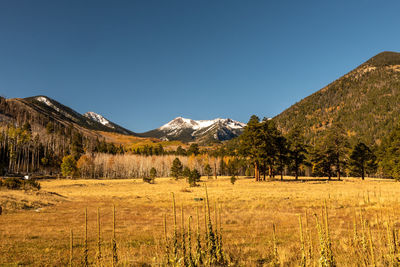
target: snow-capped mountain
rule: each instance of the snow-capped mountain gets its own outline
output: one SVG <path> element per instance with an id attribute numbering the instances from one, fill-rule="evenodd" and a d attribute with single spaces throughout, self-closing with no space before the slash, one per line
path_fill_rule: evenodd
<path id="1" fill-rule="evenodd" d="M 204 142 L 215 141 L 223 141 L 231 139 L 240 135 L 246 125 L 246 124 L 230 119 L 223 119 L 219 118 L 211 120 L 194 120 L 180 117 L 179 116 L 166 124 L 154 130 L 142 134 L 142 136 L 149 137 L 154 137 L 166 140 L 196 141 Z"/>
<path id="2" fill-rule="evenodd" d="M 110 121 L 105 118 L 101 115 L 91 111 L 84 113 L 83 116 L 92 120 L 100 123 L 105 126 L 109 127 L 113 129 L 115 129 L 115 128 Z"/>
<path id="3" fill-rule="evenodd" d="M 13 101 L 21 101 L 32 108 L 36 111 L 50 118 L 53 120 L 61 122 L 63 124 L 67 124 L 74 123 L 82 127 L 92 130 L 96 130 L 100 131 L 120 133 L 121 134 L 134 135 L 136 134 L 108 120 L 102 116 L 93 112 L 88 112 L 83 115 L 72 109 L 47 96 L 40 95 L 38 96 L 30 97 L 22 99 L 16 99 Z"/>
<path id="4" fill-rule="evenodd" d="M 115 123 L 114 123 L 107 119 L 103 116 L 94 112 L 91 111 L 87 112 L 83 115 L 83 116 L 91 120 L 101 124 L 109 128 L 114 131 L 124 134 L 130 135 L 134 134 L 136 134 L 131 131 L 124 128 Z"/>

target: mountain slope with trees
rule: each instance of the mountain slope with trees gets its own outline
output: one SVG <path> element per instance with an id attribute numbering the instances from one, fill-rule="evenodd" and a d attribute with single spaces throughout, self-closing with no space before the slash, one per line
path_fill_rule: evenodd
<path id="1" fill-rule="evenodd" d="M 307 143 L 312 144 L 330 128 L 335 122 L 340 122 L 353 145 L 359 140 L 369 145 L 379 145 L 385 135 L 399 123 L 400 113 L 400 72 L 400 53 L 392 52 L 381 52 L 352 71 L 313 94 L 300 101 L 273 118 L 280 130 L 284 133 L 289 132 L 292 128 L 297 127 L 304 129 L 304 135 Z"/>

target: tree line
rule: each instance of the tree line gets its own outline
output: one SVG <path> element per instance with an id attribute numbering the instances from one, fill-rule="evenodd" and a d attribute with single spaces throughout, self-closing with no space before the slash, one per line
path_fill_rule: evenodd
<path id="1" fill-rule="evenodd" d="M 77 160 L 85 153 L 98 153 L 121 154 L 125 153 L 123 147 L 94 138 L 83 135 L 81 132 L 74 130 L 62 132 L 58 131 L 54 124 L 50 122 L 46 124 L 46 127 L 39 127 L 33 131 L 29 122 L 25 122 L 21 127 L 14 124 L 8 124 L 0 128 L 0 175 L 11 174 L 25 174 L 34 173 L 51 175 L 60 173 L 60 167 L 62 160 L 66 155 L 70 155 Z"/>
<path id="2" fill-rule="evenodd" d="M 304 129 L 297 127 L 286 133 L 282 133 L 275 124 L 274 120 L 262 119 L 252 115 L 241 136 L 219 146 L 201 147 L 197 144 L 192 144 L 186 148 L 179 146 L 174 150 L 165 150 L 161 144 L 130 150 L 125 147 L 87 136 L 74 129 L 66 130 L 61 133 L 53 123 L 47 123 L 46 127 L 33 130 L 28 122 L 19 127 L 12 124 L 0 128 L 0 174 L 10 173 L 67 174 L 67 176 L 80 176 L 90 178 L 141 178 L 150 176 L 150 170 L 154 167 L 157 177 L 170 176 L 173 159 L 178 158 L 184 166 L 198 171 L 201 175 L 214 176 L 226 175 L 233 176 L 243 175 L 254 176 L 257 181 L 266 180 L 266 177 L 293 175 L 297 180 L 299 176 L 334 177 L 339 179 L 343 176 L 376 176 L 400 179 L 400 127 L 398 126 L 381 141 L 380 145 L 370 146 L 360 141 L 352 144 L 348 131 L 339 123 L 333 122 L 325 132 L 310 142 L 305 142 Z"/>
<path id="3" fill-rule="evenodd" d="M 257 181 L 265 180 L 266 176 L 273 177 L 279 174 L 282 180 L 284 174 L 294 176 L 296 180 L 301 175 L 323 177 L 330 179 L 335 176 L 339 181 L 343 175 L 361 177 L 363 180 L 366 175 L 400 179 L 400 173 L 400 127 L 396 128 L 392 133 L 388 134 L 379 146 L 370 147 L 361 141 L 351 144 L 349 133 L 340 123 L 333 122 L 327 130 L 317 139 L 312 140 L 312 143 L 306 143 L 302 128 L 294 127 L 285 134 L 278 130 L 274 121 L 266 118 L 261 121 L 257 116 L 252 116 L 244 130 L 243 134 L 235 142 L 235 156 L 246 158 L 254 168 L 254 176 Z"/>

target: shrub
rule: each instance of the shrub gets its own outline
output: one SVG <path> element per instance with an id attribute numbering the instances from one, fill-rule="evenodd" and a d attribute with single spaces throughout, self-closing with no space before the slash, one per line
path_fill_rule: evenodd
<path id="1" fill-rule="evenodd" d="M 22 180 L 19 178 L 7 178 L 2 181 L 2 186 L 8 189 L 16 190 L 21 188 L 22 184 Z"/>
<path id="2" fill-rule="evenodd" d="M 23 180 L 24 189 L 35 189 L 40 190 L 41 188 L 41 187 L 40 183 L 33 179 L 28 179 L 30 180 Z"/>
<path id="3" fill-rule="evenodd" d="M 230 180 L 232 184 L 233 185 L 234 185 L 237 179 L 235 176 L 232 176 L 230 179 Z"/>
<path id="4" fill-rule="evenodd" d="M 155 183 L 155 179 L 157 175 L 157 172 L 155 168 L 153 166 L 150 171 L 150 177 L 143 177 L 143 181 L 147 183 L 153 184 Z"/>
<path id="5" fill-rule="evenodd" d="M 143 177 L 143 182 L 151 184 L 152 183 L 154 183 L 154 180 L 152 178 L 148 177 L 144 176 L 146 177 Z"/>
<path id="6" fill-rule="evenodd" d="M 69 156 L 65 156 L 62 161 L 61 168 L 62 175 L 68 177 L 73 177 L 75 174 L 77 170 L 77 163 L 74 157 L 75 156 L 70 155 Z"/>
<path id="7" fill-rule="evenodd" d="M 18 178 L 12 177 L 14 178 L 8 178 L 0 180 L 0 187 L 3 187 L 12 190 L 17 190 L 22 189 L 27 190 L 31 189 L 36 190 L 40 190 L 41 188 L 40 184 L 35 180 L 29 179 L 31 180 L 25 180 Z"/>

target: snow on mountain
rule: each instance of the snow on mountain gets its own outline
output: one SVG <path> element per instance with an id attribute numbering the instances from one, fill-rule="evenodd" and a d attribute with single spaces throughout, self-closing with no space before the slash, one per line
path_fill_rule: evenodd
<path id="1" fill-rule="evenodd" d="M 97 122 L 101 123 L 101 124 L 111 128 L 113 129 L 115 128 L 110 121 L 105 118 L 101 115 L 91 111 L 87 112 L 83 115 L 83 116 Z"/>
<path id="2" fill-rule="evenodd" d="M 40 97 L 36 97 L 36 100 L 43 103 L 59 112 L 60 112 L 60 109 L 51 102 L 48 98 L 43 96 L 38 96 Z"/>
<path id="3" fill-rule="evenodd" d="M 68 118 L 74 121 L 77 121 L 77 116 L 80 116 L 80 114 L 72 110 L 68 110 L 70 111 L 65 110 L 64 106 L 59 104 L 59 103 L 45 96 L 39 96 L 35 97 L 35 99 L 40 102 L 43 103 L 54 110 Z"/>
<path id="4" fill-rule="evenodd" d="M 143 134 L 143 136 L 154 137 L 164 140 L 198 141 L 201 140 L 215 140 L 222 141 L 231 139 L 241 134 L 246 124 L 230 119 L 217 118 L 212 120 L 194 120 L 181 117 L 177 117 L 166 124 L 152 131 Z"/>
<path id="5" fill-rule="evenodd" d="M 233 129 L 240 129 L 247 125 L 246 124 L 236 121 L 229 119 L 224 119 L 218 118 L 211 120 L 195 120 L 179 117 L 178 117 L 164 125 L 159 128 L 161 130 L 173 130 L 179 128 L 191 128 L 194 130 L 200 130 L 211 126 L 212 125 L 219 123 L 223 124 Z"/>

